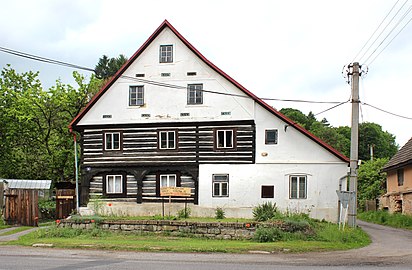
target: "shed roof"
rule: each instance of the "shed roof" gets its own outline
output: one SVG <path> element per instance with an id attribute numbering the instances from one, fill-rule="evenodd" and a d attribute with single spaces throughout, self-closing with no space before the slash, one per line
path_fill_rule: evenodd
<path id="1" fill-rule="evenodd" d="M 43 190 L 50 189 L 51 184 L 51 180 L 33 180 L 13 179 L 0 179 L 0 182 L 6 182 L 8 187 L 8 188 L 15 189 L 30 189 Z"/>
<path id="2" fill-rule="evenodd" d="M 409 164 L 412 164 L 412 138 L 395 154 L 383 168 L 382 170 L 384 171 L 388 171 L 392 169 L 397 169 Z"/>

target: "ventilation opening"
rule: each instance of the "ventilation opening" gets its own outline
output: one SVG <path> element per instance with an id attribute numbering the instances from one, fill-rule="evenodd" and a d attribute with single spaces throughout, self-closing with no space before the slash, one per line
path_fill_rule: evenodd
<path id="1" fill-rule="evenodd" d="M 171 75 L 171 73 L 161 73 L 161 77 L 170 77 Z"/>
<path id="2" fill-rule="evenodd" d="M 184 117 L 185 116 L 190 116 L 190 113 L 180 113 L 180 116 Z"/>
<path id="3" fill-rule="evenodd" d="M 150 117 L 152 115 L 148 114 L 141 114 L 141 117 Z"/>
<path id="4" fill-rule="evenodd" d="M 145 77 L 145 74 L 141 73 L 139 74 L 134 75 L 137 77 Z"/>
<path id="5" fill-rule="evenodd" d="M 197 74 L 197 72 L 187 72 L 187 76 L 196 76 Z"/>
<path id="6" fill-rule="evenodd" d="M 221 112 L 221 115 L 231 115 L 231 112 Z"/>

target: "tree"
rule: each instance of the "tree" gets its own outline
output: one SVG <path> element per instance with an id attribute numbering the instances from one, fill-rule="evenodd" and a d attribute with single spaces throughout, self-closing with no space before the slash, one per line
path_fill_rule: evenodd
<path id="1" fill-rule="evenodd" d="M 386 192 L 386 173 L 382 172 L 382 167 L 388 162 L 388 158 L 376 158 L 378 159 L 364 161 L 360 166 L 358 172 L 358 194 L 359 206 L 362 207 L 364 206 L 365 200 L 373 200 L 378 198 L 378 197 Z"/>
<path id="2" fill-rule="evenodd" d="M 18 74 L 8 65 L 2 70 L 0 78 L 0 167 L 0 177 L 28 179 L 51 179 L 55 181 L 67 180 L 73 177 L 73 137 L 67 127 L 69 123 L 89 101 L 90 97 L 101 85 L 101 81 L 92 76 L 88 83 L 84 82 L 85 78 L 75 71 L 73 75 L 79 87 L 76 89 L 69 85 L 65 85 L 57 80 L 56 85 L 45 91 L 37 77 L 38 73 L 29 72 Z"/>
<path id="3" fill-rule="evenodd" d="M 383 131 L 381 126 L 375 123 L 365 122 L 359 125 L 359 159 L 364 160 L 371 159 L 370 151 L 370 147 L 373 147 L 374 158 L 391 158 L 398 150 L 398 146 L 395 140 L 395 136 L 386 131 Z"/>
<path id="4" fill-rule="evenodd" d="M 116 58 L 109 58 L 108 56 L 104 55 L 100 58 L 99 59 L 98 63 L 95 68 L 95 71 L 97 78 L 105 80 L 111 77 L 126 63 L 128 59 L 122 54 L 121 54 Z"/>

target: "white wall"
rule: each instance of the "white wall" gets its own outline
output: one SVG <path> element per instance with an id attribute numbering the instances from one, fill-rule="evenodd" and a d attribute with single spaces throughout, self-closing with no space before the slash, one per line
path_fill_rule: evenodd
<path id="1" fill-rule="evenodd" d="M 206 208 L 212 208 L 221 207 L 224 209 L 230 209 L 238 207 L 243 208 L 248 208 L 250 215 L 253 207 L 268 201 L 275 203 L 281 211 L 304 212 L 310 213 L 312 217 L 336 222 L 338 211 L 338 199 L 335 191 L 339 189 L 339 179 L 346 174 L 346 164 L 292 164 L 263 164 L 241 165 L 201 165 L 199 175 L 199 206 Z M 292 174 L 302 174 L 307 175 L 307 199 L 289 199 L 289 176 Z M 212 197 L 212 174 L 229 174 L 229 197 Z M 261 185 L 274 185 L 275 194 L 273 199 L 261 198 Z"/>
<path id="2" fill-rule="evenodd" d="M 208 66 L 182 43 L 167 27 L 131 65 L 123 74 L 132 77 L 139 73 L 145 73 L 144 79 L 186 87 L 189 83 L 202 83 L 205 90 L 243 95 L 247 98 L 218 95 L 210 93 L 203 93 L 203 105 L 187 105 L 187 90 L 161 87 L 121 78 L 115 82 L 109 90 L 104 94 L 81 120 L 78 125 L 94 124 L 129 123 L 192 121 L 254 119 L 253 111 L 254 101 Z M 128 105 L 129 85 L 144 85 L 145 105 L 140 107 Z M 163 44 L 174 44 L 174 63 L 159 63 L 159 47 Z M 180 117 L 181 112 L 190 113 L 190 117 Z M 197 72 L 197 76 L 187 76 L 187 72 Z M 171 73 L 171 77 L 161 77 L 161 73 Z M 151 114 L 151 118 L 142 118 L 140 114 Z M 222 116 L 221 112 L 231 111 L 231 115 Z M 111 115 L 113 118 L 103 118 L 103 115 Z"/>

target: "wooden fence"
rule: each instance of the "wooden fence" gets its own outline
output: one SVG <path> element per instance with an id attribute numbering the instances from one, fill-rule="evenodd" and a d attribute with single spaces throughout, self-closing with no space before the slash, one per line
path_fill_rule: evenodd
<path id="1" fill-rule="evenodd" d="M 39 214 L 38 205 L 38 190 L 28 189 L 7 189 L 5 195 L 5 203 L 4 218 L 6 223 L 10 225 L 35 226 L 38 226 L 38 218 Z"/>

